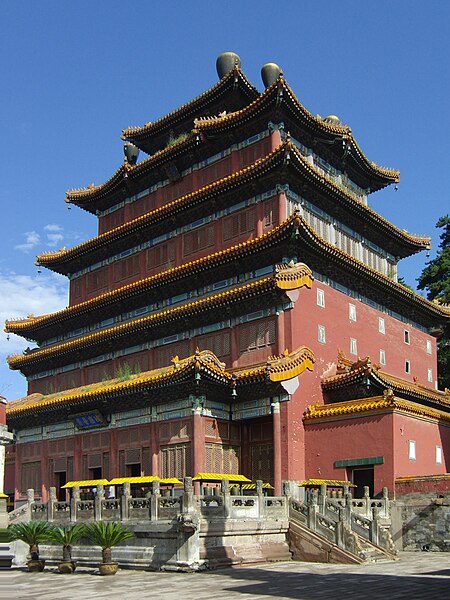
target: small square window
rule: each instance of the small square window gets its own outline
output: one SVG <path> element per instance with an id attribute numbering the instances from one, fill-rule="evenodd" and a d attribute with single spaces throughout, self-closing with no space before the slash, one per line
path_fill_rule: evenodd
<path id="1" fill-rule="evenodd" d="M 379 360 L 380 364 L 384 366 L 386 365 L 386 354 L 384 349 L 380 349 Z"/>
<path id="2" fill-rule="evenodd" d="M 325 326 L 322 325 L 318 325 L 318 341 L 321 343 L 325 344 L 326 342 L 326 335 Z"/>
<path id="3" fill-rule="evenodd" d="M 406 344 L 410 344 L 410 334 L 409 330 L 404 330 L 404 341 Z"/>
<path id="4" fill-rule="evenodd" d="M 409 374 L 411 371 L 411 367 L 410 362 L 411 361 L 407 360 L 405 362 L 405 373 Z"/>
<path id="5" fill-rule="evenodd" d="M 357 340 L 353 338 L 350 338 L 350 353 L 354 355 L 357 355 Z"/>
<path id="6" fill-rule="evenodd" d="M 433 381 L 433 373 L 432 368 L 428 368 L 427 373 L 427 378 L 428 382 L 432 383 Z"/>
<path id="7" fill-rule="evenodd" d="M 427 340 L 426 343 L 426 351 L 428 354 L 432 354 L 432 344 L 431 340 Z"/>
<path id="8" fill-rule="evenodd" d="M 442 447 L 440 446 L 436 446 L 436 464 L 442 464 Z"/>
<path id="9" fill-rule="evenodd" d="M 380 317 L 379 318 L 378 323 L 378 327 L 379 331 L 381 334 L 385 334 L 385 322 L 384 318 Z"/>
<path id="10" fill-rule="evenodd" d="M 317 305 L 321 307 L 325 307 L 325 294 L 323 289 L 317 288 Z"/>
<path id="11" fill-rule="evenodd" d="M 413 440 L 409 440 L 409 459 L 412 460 L 416 460 L 416 442 Z"/>
<path id="12" fill-rule="evenodd" d="M 356 315 L 356 306 L 353 304 L 349 303 L 349 320 L 354 321 L 356 321 L 357 320 Z"/>

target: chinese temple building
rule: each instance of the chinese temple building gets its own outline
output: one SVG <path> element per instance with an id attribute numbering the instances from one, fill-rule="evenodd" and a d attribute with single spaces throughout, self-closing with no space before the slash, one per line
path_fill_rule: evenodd
<path id="1" fill-rule="evenodd" d="M 436 334 L 450 317 L 450 309 L 427 301 L 397 281 L 398 260 L 429 247 L 429 238 L 412 235 L 386 220 L 369 206 L 369 195 L 399 181 L 399 171 L 378 166 L 366 157 L 349 128 L 335 116 L 314 116 L 300 103 L 278 67 L 271 62 L 262 68 L 265 89 L 261 94 L 245 77 L 236 54 L 226 53 L 218 58 L 219 82 L 198 97 L 156 121 L 123 130 L 125 161 L 105 183 L 67 192 L 66 201 L 98 218 L 98 235 L 74 247 L 40 255 L 36 264 L 68 277 L 70 285 L 69 307 L 55 313 L 6 322 L 6 330 L 35 342 L 38 347 L 8 358 L 9 366 L 28 378 L 28 395 L 7 405 L 7 424 L 17 437 L 9 465 L 17 502 L 32 488 L 46 501 L 50 485 L 60 490 L 69 481 L 144 475 L 181 478 L 203 472 L 238 473 L 270 483 L 279 495 L 282 480 L 302 481 L 305 477 L 350 480 L 357 486 L 368 485 L 375 495 L 385 486 L 392 490 L 398 477 L 446 473 L 450 462 L 450 395 L 436 390 Z"/>

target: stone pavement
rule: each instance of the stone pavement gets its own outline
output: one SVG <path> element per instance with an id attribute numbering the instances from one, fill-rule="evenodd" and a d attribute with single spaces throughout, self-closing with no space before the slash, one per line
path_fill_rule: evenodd
<path id="1" fill-rule="evenodd" d="M 339 598 L 373 600 L 394 600 L 398 599 L 441 600 L 450 599 L 450 553 L 406 553 L 401 553 L 399 561 L 351 566 L 296 562 L 275 563 L 232 568 L 193 574 L 120 570 L 115 577 L 100 577 L 94 569 L 81 568 L 73 575 L 60 575 L 52 567 L 40 574 L 30 574 L 22 570 L 0 571 L 0 598 L 11 600 L 53 600 L 58 599 L 75 600 L 90 600 L 113 599 L 131 600 L 147 598 L 170 600 L 201 599 L 253 600 Z"/>

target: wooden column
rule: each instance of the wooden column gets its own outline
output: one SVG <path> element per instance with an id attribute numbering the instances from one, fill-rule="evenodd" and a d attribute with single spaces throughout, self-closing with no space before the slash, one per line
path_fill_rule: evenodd
<path id="1" fill-rule="evenodd" d="M 286 348 L 285 323 L 285 312 L 281 310 L 276 319 L 276 354 L 281 355 Z"/>
<path id="2" fill-rule="evenodd" d="M 192 449 L 192 468 L 193 476 L 204 470 L 205 438 L 204 425 L 202 415 L 202 406 L 197 404 L 193 405 L 192 437 L 191 441 Z M 196 480 L 194 483 L 194 491 L 196 495 L 200 495 L 200 483 Z"/>
<path id="3" fill-rule="evenodd" d="M 115 478 L 119 476 L 118 455 L 118 439 L 117 430 L 114 428 L 109 431 L 110 437 L 109 441 L 110 443 L 109 468 L 109 479 Z"/>
<path id="4" fill-rule="evenodd" d="M 43 502 L 48 502 L 48 495 L 50 484 L 54 484 L 50 480 L 49 467 L 48 454 L 49 456 L 48 447 L 48 440 L 42 440 L 41 445 L 41 498 Z M 35 493 L 39 493 L 39 490 L 35 490 Z"/>
<path id="5" fill-rule="evenodd" d="M 274 496 L 281 496 L 281 463 L 282 465 L 281 456 L 281 431 L 280 408 L 280 402 L 272 402 L 273 428 L 273 453 L 274 475 Z"/>
<path id="6" fill-rule="evenodd" d="M 160 476 L 159 469 L 159 453 L 160 449 L 159 442 L 159 424 L 156 422 L 151 422 L 151 437 L 150 441 L 151 463 L 151 476 Z"/>
<path id="7" fill-rule="evenodd" d="M 73 481 L 79 481 L 85 478 L 84 477 L 82 471 L 82 434 L 76 434 L 74 437 L 74 451 L 73 455 L 74 459 L 73 466 Z"/>

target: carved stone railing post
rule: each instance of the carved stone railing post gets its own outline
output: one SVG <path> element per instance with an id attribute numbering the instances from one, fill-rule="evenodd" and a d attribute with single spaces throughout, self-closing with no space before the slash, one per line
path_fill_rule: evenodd
<path id="1" fill-rule="evenodd" d="M 258 514 L 259 518 L 263 518 L 265 515 L 265 506 L 263 488 L 263 481 L 261 480 L 257 480 L 256 483 L 256 493 L 258 500 Z M 283 489 L 283 484 L 287 482 L 282 482 L 282 491 Z"/>
<path id="2" fill-rule="evenodd" d="M 31 489 L 27 489 L 26 493 L 27 497 L 27 510 L 29 517 L 30 520 L 34 519 L 33 518 L 33 514 L 32 507 L 35 501 L 34 489 L 30 488 Z"/>
<path id="3" fill-rule="evenodd" d="M 369 533 L 371 542 L 379 546 L 379 512 L 380 512 L 378 508 L 374 507 L 372 510 L 372 519 L 370 523 L 370 531 Z"/>
<path id="4" fill-rule="evenodd" d="M 154 521 L 158 520 L 159 516 L 159 500 L 161 496 L 160 489 L 160 483 L 157 479 L 152 482 L 152 493 L 150 499 L 150 520 Z"/>
<path id="5" fill-rule="evenodd" d="M 223 509 L 225 518 L 229 518 L 231 510 L 230 486 L 228 479 L 221 479 L 221 493 L 223 500 Z"/>
<path id="6" fill-rule="evenodd" d="M 129 500 L 131 496 L 130 486 L 130 482 L 124 482 L 122 488 L 122 494 L 120 500 L 120 515 L 122 521 L 127 521 L 129 518 Z"/>
<path id="7" fill-rule="evenodd" d="M 369 490 L 369 486 L 364 486 L 363 489 L 363 500 L 365 507 L 365 516 L 370 517 L 371 515 L 371 503 Z"/>
<path id="8" fill-rule="evenodd" d="M 308 514 L 308 520 L 307 524 L 309 528 L 315 531 L 316 529 L 316 525 L 317 515 L 319 511 L 318 499 L 318 495 L 316 490 L 312 490 L 309 497 Z"/>
<path id="9" fill-rule="evenodd" d="M 105 496 L 104 487 L 101 483 L 96 486 L 96 491 L 94 499 L 94 521 L 102 521 L 102 502 Z"/>
<path id="10" fill-rule="evenodd" d="M 196 511 L 196 506 L 194 498 L 194 486 L 191 477 L 184 477 L 183 484 L 184 482 L 184 491 L 181 500 L 181 513 L 192 513 Z"/>
<path id="11" fill-rule="evenodd" d="M 345 546 L 344 531 L 347 520 L 347 512 L 345 508 L 339 508 L 338 519 L 336 526 L 336 543 L 339 547 L 344 548 Z"/>
<path id="12" fill-rule="evenodd" d="M 47 504 L 47 521 L 49 522 L 54 522 L 55 505 L 57 501 L 56 491 L 56 487 L 50 487 L 49 490 L 49 498 Z"/>
<path id="13" fill-rule="evenodd" d="M 178 569 L 186 571 L 197 570 L 200 562 L 200 546 L 199 542 L 200 524 L 200 515 L 197 510 L 194 492 L 194 488 L 191 477 L 184 477 L 184 490 L 181 503 L 181 511 L 177 517 L 178 534 L 176 560 Z"/>
<path id="14" fill-rule="evenodd" d="M 322 514 L 325 514 L 325 510 L 327 495 L 327 488 L 326 484 L 321 484 L 320 487 L 320 491 L 318 497 L 319 512 Z"/>
<path id="15" fill-rule="evenodd" d="M 70 521 L 74 524 L 77 520 L 78 502 L 80 502 L 80 490 L 79 486 L 74 486 L 72 489 L 72 496 L 70 500 Z"/>
<path id="16" fill-rule="evenodd" d="M 384 516 L 389 518 L 390 514 L 390 504 L 388 488 L 383 486 L 382 491 L 382 499 Z"/>

